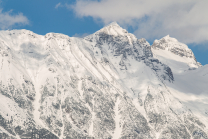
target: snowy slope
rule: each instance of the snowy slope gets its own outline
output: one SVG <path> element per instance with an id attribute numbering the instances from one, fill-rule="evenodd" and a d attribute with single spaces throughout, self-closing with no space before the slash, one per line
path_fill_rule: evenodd
<path id="1" fill-rule="evenodd" d="M 207 119 L 208 113 L 207 114 L 208 108 L 208 86 L 207 88 L 208 80 L 208 65 L 203 66 L 198 62 L 197 62 L 193 53 L 188 47 L 188 46 L 179 42 L 174 38 L 168 37 L 170 36 L 166 36 L 160 40 L 156 40 L 151 47 L 154 57 L 158 59 L 169 66 L 172 69 L 174 78 L 174 82 L 170 83 L 166 82 L 166 84 L 169 89 L 175 98 L 176 98 L 187 106 L 199 119 L 203 119 L 204 123 L 208 124 L 208 117 Z"/>
<path id="2" fill-rule="evenodd" d="M 200 114 L 206 109 L 206 99 L 202 97 L 207 94 L 205 83 L 207 80 L 207 66 L 202 67 L 197 63 L 193 54 L 186 46 L 182 45 L 178 46 L 178 42 L 173 39 L 166 39 L 174 42 L 170 49 L 166 49 L 166 44 L 160 47 L 158 42 L 153 47 L 144 39 L 138 39 L 114 22 L 91 35 L 84 38 L 77 38 L 55 33 L 49 33 L 44 36 L 39 35 L 27 30 L 22 30 L 0 31 L 0 131 L 0 138 L 45 138 L 49 139 L 82 138 L 110 138 L 114 139 L 143 138 L 207 138 L 207 114 Z M 197 79 L 201 84 L 197 84 L 193 82 L 186 82 L 186 80 Z M 197 95 L 198 89 L 194 89 L 188 90 L 190 85 L 195 86 L 201 89 Z M 191 101 L 200 104 L 195 107 L 191 105 Z M 188 97 L 190 93 L 198 98 Z M 172 49 L 177 46 L 177 53 Z M 181 99 L 180 96 L 186 96 L 186 99 Z M 182 58 L 182 52 L 186 52 Z M 193 70 L 193 67 L 199 69 Z M 181 63 L 180 67 L 177 63 Z M 201 109 L 197 109 L 201 105 Z"/>

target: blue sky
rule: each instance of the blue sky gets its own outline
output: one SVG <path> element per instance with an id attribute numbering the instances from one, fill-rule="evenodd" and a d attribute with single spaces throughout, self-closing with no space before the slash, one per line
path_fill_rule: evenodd
<path id="1" fill-rule="evenodd" d="M 103 27 L 103 23 L 102 25 L 100 25 L 94 22 L 92 17 L 89 17 L 77 18 L 72 10 L 67 9 L 67 7 L 61 7 L 57 9 L 54 7 L 60 2 L 56 0 L 35 0 L 31 1 L 25 0 L 5 0 L 1 2 L 1 7 L 3 10 L 3 12 L 7 12 L 11 10 L 13 15 L 17 14 L 21 12 L 25 16 L 27 17 L 29 21 L 29 25 L 15 25 L 11 27 L 14 29 L 23 29 L 21 28 L 27 29 L 39 34 L 44 35 L 49 32 L 62 33 L 67 35 L 72 36 L 76 34 L 92 33 L 99 29 Z M 66 3 L 70 4 L 76 2 L 72 0 L 70 2 L 66 1 L 62 1 L 62 3 Z"/>
<path id="2" fill-rule="evenodd" d="M 137 36 L 137 38 L 146 38 L 151 44 L 155 39 L 159 39 L 169 34 L 171 36 L 188 45 L 193 51 L 196 57 L 196 59 L 204 65 L 208 63 L 208 20 L 205 16 L 208 12 L 207 8 L 202 5 L 208 4 L 206 0 L 185 0 L 181 2 L 178 0 L 169 0 L 165 1 L 157 0 L 153 1 L 149 0 L 143 1 L 145 0 L 98 0 L 100 1 L 92 0 L 38 0 L 0 0 L 0 29 L 27 29 L 39 34 L 44 35 L 49 32 L 62 33 L 71 36 L 76 36 L 80 37 L 91 34 L 100 29 L 105 25 L 114 21 L 118 22 L 121 26 Z"/>

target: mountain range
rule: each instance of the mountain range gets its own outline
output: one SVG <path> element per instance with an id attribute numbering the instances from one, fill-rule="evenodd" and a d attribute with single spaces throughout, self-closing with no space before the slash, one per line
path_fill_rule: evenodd
<path id="1" fill-rule="evenodd" d="M 66 35 L 55 33 L 49 33 L 45 35 L 39 35 L 27 30 L 12 30 L 0 31 L 0 138 L 3 139 L 208 139 L 208 65 L 201 65 L 196 59 L 192 51 L 184 44 L 173 38 L 168 35 L 150 45 L 144 38 L 138 39 L 132 34 L 120 27 L 117 23 L 113 22 L 91 35 L 82 38 L 70 37 Z"/>

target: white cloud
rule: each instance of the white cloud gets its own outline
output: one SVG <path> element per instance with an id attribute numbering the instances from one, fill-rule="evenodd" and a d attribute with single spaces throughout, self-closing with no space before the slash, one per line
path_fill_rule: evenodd
<path id="1" fill-rule="evenodd" d="M 55 9 L 57 9 L 63 5 L 61 3 L 57 3 L 59 4 L 56 4 Z"/>
<path id="2" fill-rule="evenodd" d="M 147 39 L 151 39 L 160 38 L 169 34 L 174 37 L 185 43 L 200 43 L 208 41 L 208 17 L 207 19 L 208 10 L 207 6 L 208 4 L 208 0 L 147 0 L 86 0 L 77 0 L 75 4 L 70 6 L 74 11 L 78 17 L 90 16 L 94 18 L 102 21 L 107 24 L 113 21 L 116 21 L 123 26 L 132 26 L 135 30 L 134 34 L 139 38 L 143 37 Z"/>
<path id="3" fill-rule="evenodd" d="M 86 33 L 80 34 L 79 34 L 77 33 L 72 36 L 75 37 L 83 38 L 91 34 Z"/>
<path id="4" fill-rule="evenodd" d="M 29 24 L 29 21 L 26 16 L 25 16 L 21 13 L 14 15 L 13 16 L 12 11 L 6 12 L 2 12 L 2 9 L 0 9 L 0 29 L 9 29 L 16 25 L 24 25 Z"/>

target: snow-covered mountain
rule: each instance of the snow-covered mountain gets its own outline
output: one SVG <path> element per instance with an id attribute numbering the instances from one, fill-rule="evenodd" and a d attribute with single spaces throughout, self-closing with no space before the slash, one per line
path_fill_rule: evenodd
<path id="1" fill-rule="evenodd" d="M 157 58 L 164 63 L 170 65 L 172 70 L 173 70 L 176 72 L 182 72 L 185 70 L 195 69 L 202 66 L 201 65 L 199 62 L 198 63 L 192 51 L 188 47 L 188 46 L 184 44 L 179 42 L 175 38 L 171 38 L 169 35 L 159 40 L 155 40 L 151 48 L 152 48 L 152 50 L 155 55 L 154 57 Z M 175 65 L 172 64 L 175 63 Z"/>
<path id="2" fill-rule="evenodd" d="M 39 35 L 27 30 L 22 30 L 0 31 L 0 134 L 0 138 L 5 139 L 23 139 L 27 138 L 42 139 L 76 139 L 94 138 L 97 139 L 144 139 L 181 138 L 189 139 L 208 138 L 208 103 L 208 66 L 203 66 L 197 62 L 192 51 L 187 46 L 168 36 L 154 42 L 152 46 L 144 39 L 138 39 L 114 22 L 91 35 L 84 38 L 77 38 L 55 33 L 49 33 L 44 36 Z"/>

